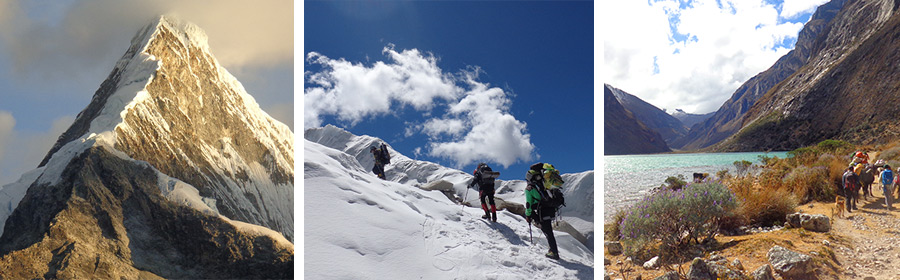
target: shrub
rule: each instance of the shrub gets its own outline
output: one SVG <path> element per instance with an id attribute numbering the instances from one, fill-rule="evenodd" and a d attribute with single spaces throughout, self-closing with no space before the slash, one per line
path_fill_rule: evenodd
<path id="1" fill-rule="evenodd" d="M 766 166 L 778 161 L 780 159 L 776 156 L 771 156 L 773 157 L 768 156 L 768 154 L 763 154 L 765 155 L 759 155 L 758 158 L 761 163 Z"/>
<path id="2" fill-rule="evenodd" d="M 797 201 L 789 189 L 776 186 L 774 187 L 761 187 L 755 183 L 760 179 L 749 176 L 732 179 L 728 181 L 728 185 L 735 195 L 738 202 L 738 206 L 735 210 L 736 217 L 730 218 L 726 218 L 726 222 L 739 224 L 724 224 L 722 229 L 738 227 L 742 225 L 756 225 L 769 226 L 783 222 L 787 214 L 794 213 L 797 206 Z M 772 169 L 766 169 L 762 173 L 772 172 Z"/>
<path id="3" fill-rule="evenodd" d="M 846 162 L 839 158 L 833 155 L 827 154 L 821 155 L 818 164 L 816 165 L 825 166 L 827 169 L 828 182 L 830 182 L 832 188 L 836 188 L 841 185 L 843 173 L 848 167 Z M 833 199 L 833 197 L 828 200 Z"/>
<path id="4" fill-rule="evenodd" d="M 745 160 L 739 160 L 741 161 L 737 161 L 733 162 L 734 167 L 735 165 L 736 173 L 740 176 L 742 176 L 746 174 L 752 164 L 752 162 Z"/>
<path id="5" fill-rule="evenodd" d="M 680 189 L 686 185 L 687 183 L 684 176 L 680 174 L 676 176 L 670 176 L 665 180 L 665 184 L 660 186 L 673 190 L 675 190 Z"/>
<path id="6" fill-rule="evenodd" d="M 854 145 L 851 144 L 845 141 L 828 139 L 822 141 L 815 146 L 822 152 L 830 153 L 835 154 L 843 154 L 848 152 L 854 149 Z"/>
<path id="7" fill-rule="evenodd" d="M 737 206 L 734 195 L 728 188 L 719 183 L 699 183 L 687 185 L 682 190 L 671 190 L 665 189 L 646 197 L 628 209 L 620 224 L 621 240 L 626 249 L 626 253 L 634 257 L 638 251 L 646 248 L 657 240 L 661 241 L 660 251 L 664 253 L 676 253 L 679 248 L 692 242 L 698 243 L 713 236 L 719 230 L 719 221 Z"/>
<path id="8" fill-rule="evenodd" d="M 810 167 L 804 166 L 798 166 L 789 172 L 782 181 L 783 186 L 789 188 L 793 194 L 801 200 L 801 204 L 812 200 L 825 201 L 833 200 L 836 193 L 835 189 L 829 181 L 829 169 L 825 166 Z"/>
<path id="9" fill-rule="evenodd" d="M 626 212 L 620 209 L 616 211 L 610 223 L 605 224 L 604 228 L 605 240 L 612 241 L 618 241 L 621 234 L 620 229 L 620 223 L 624 218 Z"/>
<path id="10" fill-rule="evenodd" d="M 716 176 L 718 180 L 724 180 L 730 178 L 730 174 L 728 174 L 729 170 L 728 169 L 724 169 L 716 172 Z"/>
<path id="11" fill-rule="evenodd" d="M 810 147 L 803 147 L 787 152 L 787 155 L 792 158 L 798 163 L 809 163 L 817 159 L 821 153 L 814 145 Z"/>
<path id="12" fill-rule="evenodd" d="M 781 188 L 783 183 L 783 178 L 788 174 L 791 169 L 790 165 L 786 161 L 781 161 L 767 168 L 762 170 L 757 176 L 757 183 L 764 188 Z"/>
<path id="13" fill-rule="evenodd" d="M 735 210 L 737 214 L 745 219 L 748 223 L 763 226 L 771 226 L 775 224 L 783 223 L 787 214 L 794 213 L 797 206 L 797 199 L 787 188 L 764 188 L 758 191 L 747 191 L 738 196 L 739 207 Z"/>

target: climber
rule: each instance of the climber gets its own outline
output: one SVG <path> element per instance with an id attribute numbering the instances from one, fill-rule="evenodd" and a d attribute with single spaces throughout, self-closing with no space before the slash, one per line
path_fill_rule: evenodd
<path id="1" fill-rule="evenodd" d="M 842 178 L 842 184 L 841 193 L 846 197 L 846 204 L 847 212 L 850 213 L 854 210 L 858 210 L 856 206 L 857 200 L 857 196 L 859 187 L 859 176 L 853 172 L 853 167 L 854 166 L 850 165 L 843 175 Z"/>
<path id="2" fill-rule="evenodd" d="M 526 210 L 525 216 L 528 223 L 535 221 L 537 225 L 547 237 L 549 247 L 549 251 L 545 256 L 552 259 L 559 259 L 559 253 L 552 227 L 552 220 L 555 216 L 558 205 L 562 199 L 561 194 L 558 190 L 558 186 L 562 184 L 562 180 L 558 178 L 558 172 L 551 164 L 537 163 L 532 165 L 526 174 L 526 180 L 527 184 L 525 192 L 526 198 Z M 552 197 L 550 193 L 558 193 L 560 197 Z M 550 189 L 556 186 L 556 192 Z M 545 176 L 545 175 L 556 174 L 555 176 Z"/>
<path id="3" fill-rule="evenodd" d="M 370 148 L 370 153 L 372 153 L 375 161 L 372 171 L 381 179 L 386 180 L 386 177 L 384 173 L 384 166 L 390 163 L 390 155 L 387 149 L 386 144 L 382 143 L 379 148 L 377 145 Z"/>
<path id="4" fill-rule="evenodd" d="M 474 178 L 468 186 L 470 188 L 477 184 L 479 187 L 479 194 L 481 206 L 485 213 L 482 218 L 491 220 L 495 223 L 497 221 L 495 201 L 494 199 L 495 189 L 495 185 L 494 180 L 499 176 L 499 172 L 495 172 L 486 164 L 482 162 L 476 168 L 473 172 Z M 488 209 L 485 197 L 490 205 L 490 212 Z"/>

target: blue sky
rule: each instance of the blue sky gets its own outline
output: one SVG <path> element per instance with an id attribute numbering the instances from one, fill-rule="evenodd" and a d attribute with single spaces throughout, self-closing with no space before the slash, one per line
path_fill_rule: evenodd
<path id="1" fill-rule="evenodd" d="M 607 1 L 598 17 L 601 26 L 616 26 L 601 31 L 604 55 L 600 73 L 602 81 L 617 87 L 669 112 L 680 109 L 690 113 L 706 113 L 715 111 L 748 79 L 770 67 L 775 61 L 793 48 L 799 32 L 818 6 L 827 0 L 786 0 L 782 1 L 760 0 L 651 0 L 647 1 Z"/>
<path id="2" fill-rule="evenodd" d="M 348 1 L 327 2 L 307 1 L 304 7 L 304 55 L 309 58 L 305 64 L 304 122 L 307 127 L 334 124 L 357 134 L 373 135 L 386 140 L 396 149 L 410 157 L 436 162 L 470 172 L 478 162 L 485 161 L 501 172 L 501 179 L 521 179 L 530 164 L 539 161 L 552 163 L 565 173 L 593 170 L 593 62 L 594 39 L 592 2 L 512 2 L 502 1 L 480 2 L 423 2 L 401 1 L 392 2 Z M 315 78 L 325 83 L 310 82 Z"/>
<path id="3" fill-rule="evenodd" d="M 174 12 L 184 19 L 195 23 L 206 31 L 213 55 L 243 84 L 245 88 L 270 115 L 289 125 L 293 124 L 293 9 L 291 1 L 272 1 L 264 3 L 235 0 L 216 1 L 212 0 L 179 1 L 173 0 L 139 1 L 97 0 L 38 0 L 34 1 L 6 0 L 0 2 L 0 93 L 0 185 L 17 180 L 21 174 L 34 168 L 63 131 L 69 127 L 77 114 L 88 105 L 94 93 L 129 46 L 131 38 L 156 14 Z"/>

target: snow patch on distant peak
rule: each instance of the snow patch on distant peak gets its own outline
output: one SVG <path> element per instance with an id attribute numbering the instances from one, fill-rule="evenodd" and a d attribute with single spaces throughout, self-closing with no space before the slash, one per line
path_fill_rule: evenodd
<path id="1" fill-rule="evenodd" d="M 18 205 L 21 200 L 25 195 L 27 190 L 44 171 L 45 167 L 39 167 L 23 174 L 18 181 L 0 187 L 0 236 L 2 236 L 6 221 L 9 216 Z"/>

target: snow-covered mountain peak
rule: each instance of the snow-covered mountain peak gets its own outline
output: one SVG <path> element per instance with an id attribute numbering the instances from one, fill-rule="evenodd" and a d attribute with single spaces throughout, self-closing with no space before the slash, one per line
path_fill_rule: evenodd
<path id="1" fill-rule="evenodd" d="M 47 168 L 37 181 L 48 184 L 59 183 L 61 172 L 73 157 L 94 146 L 104 146 L 124 157 L 146 162 L 164 174 L 183 181 L 199 190 L 199 195 L 210 200 L 221 214 L 231 219 L 269 227 L 292 239 L 293 147 L 293 134 L 288 127 L 266 114 L 237 80 L 209 52 L 206 35 L 198 26 L 169 15 L 157 17 L 138 32 L 132 40 L 132 44 L 94 95 L 90 103 L 78 116 L 70 128 L 62 134 L 40 165 Z"/>
<path id="2" fill-rule="evenodd" d="M 197 26 L 169 16 L 160 16 L 136 33 L 131 45 L 72 125 L 63 133 L 37 169 L 27 173 L 18 181 L 0 188 L 0 266 L 18 268 L 0 271 L 0 278 L 20 279 L 35 278 L 291 278 L 293 258 L 293 134 L 289 128 L 266 114 L 240 84 L 210 53 L 206 35 Z M 52 259 L 16 257 L 52 254 Z M 55 259 L 66 259 L 69 266 L 59 267 Z"/>

